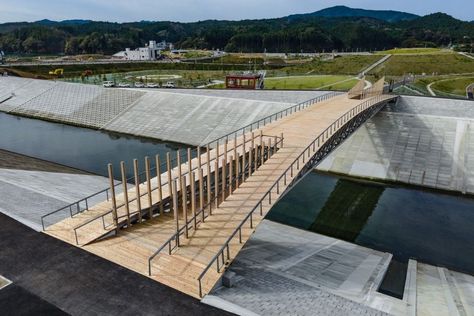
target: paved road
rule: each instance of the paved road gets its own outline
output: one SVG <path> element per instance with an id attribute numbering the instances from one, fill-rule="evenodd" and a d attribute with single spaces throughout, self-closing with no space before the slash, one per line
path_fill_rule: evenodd
<path id="1" fill-rule="evenodd" d="M 203 304 L 197 300 L 154 281 L 110 262 L 31 229 L 11 219 L 0 213 L 0 274 L 12 281 L 14 286 L 18 286 L 35 296 L 55 306 L 64 312 L 74 315 L 207 315 L 231 315 L 223 311 Z M 0 311 L 4 302 L 0 294 Z M 15 308 L 9 300 L 10 308 Z M 20 296 L 17 303 L 22 304 Z"/>

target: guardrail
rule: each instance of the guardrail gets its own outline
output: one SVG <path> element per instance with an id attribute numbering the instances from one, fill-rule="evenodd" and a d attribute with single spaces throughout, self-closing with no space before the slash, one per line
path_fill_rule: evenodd
<path id="1" fill-rule="evenodd" d="M 312 105 L 329 99 L 339 95 L 344 94 L 341 92 L 331 92 L 297 104 L 273 114 L 267 116 L 254 122 L 209 142 L 203 146 L 208 146 L 212 148 L 219 146 L 220 141 L 228 141 L 233 138 L 258 129 L 285 117 L 308 107 Z"/>
<path id="2" fill-rule="evenodd" d="M 225 257 L 230 260 L 230 243 L 238 233 L 239 237 L 239 243 L 242 243 L 241 237 L 242 229 L 245 223 L 250 219 L 250 228 L 253 228 L 253 214 L 258 210 L 263 217 L 263 204 L 268 198 L 268 205 L 272 205 L 272 192 L 275 191 L 277 196 L 280 195 L 280 181 L 286 188 L 291 187 L 292 183 L 297 177 L 294 177 L 294 168 L 298 173 L 300 170 L 300 160 L 305 164 L 305 156 L 309 161 L 311 156 L 316 154 L 323 144 L 337 131 L 344 125 L 349 122 L 358 115 L 373 106 L 385 100 L 390 100 L 383 96 L 376 96 L 360 104 L 356 107 L 348 111 L 340 117 L 323 131 L 315 140 L 306 147 L 303 151 L 284 172 L 275 182 L 259 201 L 256 205 L 246 216 L 228 238 L 224 244 L 208 264 L 200 275 L 197 280 L 199 284 L 199 294 L 202 298 L 202 280 L 213 264 L 216 263 L 217 272 L 220 273 L 221 267 L 225 265 Z M 290 177 L 292 182 L 287 187 L 288 177 Z"/>
<path id="3" fill-rule="evenodd" d="M 283 110 L 265 117 L 216 139 L 198 147 L 205 148 L 213 148 L 218 147 L 221 141 L 228 141 L 233 138 L 244 135 L 246 133 L 258 129 L 303 109 L 304 109 L 314 104 L 321 102 L 342 94 L 341 92 L 331 92 L 297 104 Z M 105 189 L 80 200 L 65 206 L 52 212 L 46 214 L 41 217 L 43 231 L 46 229 L 45 220 L 49 217 L 62 212 L 69 214 L 71 218 L 81 212 L 88 211 L 91 204 L 90 199 L 104 193 L 107 201 L 109 201 L 109 194 L 110 188 Z M 177 158 L 173 158 L 171 161 L 172 167 L 176 166 Z M 165 170 L 166 166 L 166 162 L 160 165 L 160 170 Z M 191 152 L 194 157 L 197 153 L 197 148 L 193 148 Z M 115 188 L 119 187 L 123 182 L 119 181 L 114 185 Z M 144 171 L 139 174 L 139 178 L 143 177 L 147 171 Z M 131 177 L 127 179 L 127 183 L 135 178 Z M 186 157 L 187 153 L 183 153 L 182 158 Z M 155 171 L 156 167 L 151 168 L 151 172 Z M 99 216 L 88 223 L 89 223 L 101 217 Z M 183 158 L 181 161 L 186 161 Z"/>
<path id="4" fill-rule="evenodd" d="M 187 230 L 189 230 L 191 224 L 191 228 L 197 227 L 197 224 L 204 222 L 207 217 L 212 214 L 212 205 L 219 199 L 222 192 L 220 185 L 215 186 L 217 189 L 211 201 L 207 203 L 190 219 L 169 238 L 161 247 L 157 249 L 154 254 L 149 257 L 148 262 L 148 267 L 149 277 L 152 273 L 152 262 L 161 252 L 168 245 L 168 254 L 171 255 L 172 250 L 179 246 L 179 237 Z M 273 144 L 272 148 L 268 148 L 267 153 L 266 151 L 266 160 L 263 156 L 263 160 L 266 161 L 281 148 L 283 147 L 284 138 L 279 137 L 275 136 L 278 140 Z M 247 174 L 246 170 L 241 170 L 237 178 L 232 178 L 232 180 L 228 182 L 230 188 L 236 188 L 240 180 L 245 180 Z M 176 246 L 172 247 L 172 241 L 175 241 L 175 245 Z M 208 210 L 208 214 L 206 216 L 206 210 Z M 252 166 L 247 167 L 252 169 Z M 172 181 L 176 182 L 176 179 Z M 201 217 L 201 219 L 197 218 Z"/>

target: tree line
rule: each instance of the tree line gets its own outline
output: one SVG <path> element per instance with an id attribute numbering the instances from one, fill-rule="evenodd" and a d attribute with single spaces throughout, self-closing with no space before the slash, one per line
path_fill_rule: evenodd
<path id="1" fill-rule="evenodd" d="M 372 18 L 356 17 L 332 18 L 305 16 L 295 18 L 237 21 L 206 21 L 191 23 L 160 22 L 112 23 L 87 21 L 18 23 L 0 24 L 0 48 L 8 53 L 31 54 L 112 54 L 127 48 L 141 47 L 150 40 L 164 40 L 174 43 L 176 48 L 219 49 L 231 52 L 306 52 L 372 50 L 389 49 L 395 47 L 436 47 L 452 45 L 463 45 L 472 49 L 474 37 L 474 24 L 457 20 L 445 14 L 438 13 L 407 21 L 389 22 Z"/>

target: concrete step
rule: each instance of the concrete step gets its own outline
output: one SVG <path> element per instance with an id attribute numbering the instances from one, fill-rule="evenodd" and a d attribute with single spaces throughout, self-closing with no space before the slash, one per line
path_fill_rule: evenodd
<path id="1" fill-rule="evenodd" d="M 460 315 L 465 316 L 474 316 L 474 277 L 469 275 L 457 272 L 451 271 L 447 269 L 443 269 L 452 294 L 454 298 L 455 303 Z"/>

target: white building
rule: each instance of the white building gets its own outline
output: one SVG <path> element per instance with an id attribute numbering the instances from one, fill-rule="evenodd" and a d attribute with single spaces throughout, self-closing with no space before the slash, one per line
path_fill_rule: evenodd
<path id="1" fill-rule="evenodd" d="M 129 49 L 131 48 L 126 48 L 126 50 L 114 54 L 114 57 L 120 57 L 128 60 L 141 61 L 149 61 L 156 60 L 160 57 L 162 48 L 162 43 L 158 43 L 161 45 L 157 45 L 156 41 L 149 41 L 149 45 L 145 47 L 138 48 L 134 50 Z M 165 44 L 166 47 L 166 41 Z"/>

